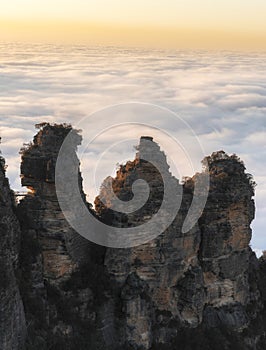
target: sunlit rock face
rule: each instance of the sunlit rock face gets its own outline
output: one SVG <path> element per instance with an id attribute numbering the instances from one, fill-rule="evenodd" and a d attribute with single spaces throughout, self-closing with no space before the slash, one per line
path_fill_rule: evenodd
<path id="1" fill-rule="evenodd" d="M 15 206 L 14 195 L 10 189 L 8 180 L 5 176 L 5 164 L 4 159 L 0 156 L 0 280 L 0 349 L 4 350 L 19 349 L 22 347 L 26 337 L 26 323 L 23 305 L 16 276 L 19 274 L 19 260 L 20 238 L 21 234 L 19 224 L 14 212 Z"/>
<path id="2" fill-rule="evenodd" d="M 250 224 L 254 217 L 254 184 L 251 176 L 245 173 L 245 167 L 236 156 L 228 156 L 221 150 L 204 159 L 204 171 L 191 178 L 186 178 L 182 184 L 170 173 L 166 155 L 149 135 L 141 137 L 135 159 L 119 167 L 115 178 L 108 177 L 103 183 L 100 194 L 95 200 L 95 211 L 86 203 L 76 150 L 81 141 L 81 135 L 68 125 L 51 125 L 44 123 L 31 143 L 22 149 L 21 176 L 23 185 L 30 191 L 15 209 L 9 189 L 2 162 L 0 172 L 0 193 L 1 271 L 7 284 L 0 285 L 0 348 L 18 350 L 20 345 L 26 349 L 36 349 L 145 350 L 186 349 L 227 350 L 231 349 L 258 350 L 265 349 L 266 296 L 265 257 L 258 260 L 249 247 L 251 235 Z M 55 189 L 55 166 L 59 150 L 69 131 L 76 135 L 69 151 L 70 160 L 65 171 L 72 175 L 73 169 L 78 172 L 79 191 L 83 201 L 94 216 L 107 225 L 118 228 L 142 227 L 159 213 L 164 200 L 171 206 L 171 200 L 180 200 L 180 208 L 169 223 L 167 209 L 161 217 L 160 227 L 165 227 L 162 232 L 145 243 L 131 248 L 109 248 L 98 246 L 84 239 L 71 228 L 60 209 Z M 195 188 L 203 189 L 203 179 L 209 170 L 210 188 L 206 205 L 197 222 L 190 230 L 184 231 L 183 226 L 192 203 Z M 149 193 L 144 203 L 134 211 L 123 213 L 117 209 L 117 198 L 128 205 L 134 200 L 134 183 L 138 180 L 144 180 L 149 186 Z M 173 199 L 165 198 L 165 194 L 170 187 Z M 153 232 L 143 232 L 148 235 Z"/>

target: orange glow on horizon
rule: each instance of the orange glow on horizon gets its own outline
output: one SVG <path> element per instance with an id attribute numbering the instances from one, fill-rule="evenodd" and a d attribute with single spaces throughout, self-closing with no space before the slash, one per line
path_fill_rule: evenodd
<path id="1" fill-rule="evenodd" d="M 89 23 L 84 22 L 45 20 L 47 21 L 0 20 L 1 41 L 52 42 L 50 43 L 59 42 L 69 44 L 113 45 L 118 46 L 140 46 L 164 48 L 218 49 L 260 50 L 266 50 L 266 34 L 255 31 L 236 31 L 220 30 L 213 28 L 193 28 L 185 27 L 181 28 L 150 26 L 125 26 L 109 24 Z"/>

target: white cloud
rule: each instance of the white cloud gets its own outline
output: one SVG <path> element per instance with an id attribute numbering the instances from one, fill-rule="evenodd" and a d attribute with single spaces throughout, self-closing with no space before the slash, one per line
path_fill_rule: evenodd
<path id="1" fill-rule="evenodd" d="M 253 249 L 256 254 L 256 255 L 259 259 L 263 254 L 263 250 L 255 248 Z"/>
<path id="2" fill-rule="evenodd" d="M 59 122 L 70 122 L 76 126 L 81 119 L 106 106 L 129 101 L 137 101 L 157 104 L 171 109 L 181 116 L 192 128 L 199 138 L 207 154 L 219 149 L 238 154 L 246 163 L 247 171 L 253 174 L 258 184 L 256 201 L 257 207 L 257 218 L 253 224 L 254 232 L 253 245 L 259 249 L 266 249 L 265 222 L 266 192 L 265 138 L 266 134 L 266 54 L 192 51 L 193 52 L 111 48 L 89 48 L 85 46 L 65 47 L 49 45 L 11 45 L 7 55 L 4 44 L 0 44 L 0 135 L 2 139 L 1 149 L 9 165 L 8 174 L 13 188 L 18 189 L 19 183 L 19 150 L 23 142 L 29 142 L 35 133 L 34 124 L 42 121 Z M 186 149 L 194 158 L 199 170 L 202 154 L 193 140 L 187 133 L 185 126 L 155 114 L 149 114 L 147 108 L 147 113 L 142 118 L 147 121 L 157 120 L 161 128 L 165 128 L 180 141 L 184 142 Z M 96 142 L 93 151 L 96 159 L 91 164 L 97 164 L 97 157 L 111 144 L 121 139 L 131 137 L 133 128 L 105 134 L 105 138 Z M 123 152 L 113 151 L 111 159 L 105 159 L 98 176 L 102 179 L 109 171 L 113 172 L 117 162 L 134 156 L 133 148 L 128 146 Z M 88 126 L 91 130 L 100 130 L 104 123 L 92 117 Z M 180 155 L 180 167 L 191 176 L 193 171 Z M 164 139 L 166 151 L 170 158 L 174 157 L 176 150 Z M 150 134 L 154 134 L 157 141 L 163 142 L 163 137 L 151 130 Z M 120 115 L 120 121 L 123 122 L 124 116 Z M 89 193 L 95 193 L 94 187 Z M 112 120 L 112 115 L 107 116 Z"/>

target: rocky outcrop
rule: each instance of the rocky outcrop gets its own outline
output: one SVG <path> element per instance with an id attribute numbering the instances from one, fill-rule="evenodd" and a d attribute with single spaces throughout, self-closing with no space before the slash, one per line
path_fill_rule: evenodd
<path id="1" fill-rule="evenodd" d="M 206 206 L 198 224 L 186 233 L 182 233 L 182 227 L 192 200 L 195 182 L 200 181 L 204 173 L 195 175 L 192 179 L 187 179 L 183 186 L 183 198 L 181 208 L 173 223 L 157 238 L 144 245 L 121 251 L 107 249 L 105 263 L 109 272 L 120 288 L 122 309 L 125 310 L 125 342 L 134 348 L 151 349 L 152 343 L 168 344 L 182 328 L 195 328 L 203 324 L 207 328 L 224 326 L 240 330 L 248 326 L 251 317 L 246 312 L 247 305 L 256 301 L 256 307 L 253 311 L 253 318 L 260 310 L 259 293 L 254 286 L 252 291 L 249 282 L 250 266 L 254 255 L 249 246 L 251 235 L 250 224 L 254 217 L 254 202 L 252 198 L 254 194 L 252 179 L 245 171 L 243 163 L 235 156 L 229 156 L 221 151 L 204 160 L 209 169 L 210 181 L 210 190 Z M 161 175 L 152 164 L 141 160 L 142 148 L 146 146 L 141 138 L 139 153 L 134 161 L 120 167 L 113 182 L 113 192 L 119 199 L 128 200 L 132 197 L 131 190 L 134 180 L 145 179 L 150 184 L 151 192 L 149 200 L 139 212 L 125 216 L 112 210 L 112 201 L 115 196 L 107 191 L 108 186 L 103 186 L 100 198 L 104 198 L 107 205 L 103 206 L 102 201 L 96 198 L 96 209 L 103 220 L 108 220 L 115 225 L 119 222 L 128 227 L 142 223 L 150 219 L 158 210 L 161 204 L 164 188 Z M 154 142 L 154 147 L 149 146 L 151 152 L 160 154 L 159 159 L 163 159 L 165 172 L 169 168 L 158 146 Z M 171 186 L 181 186 L 176 179 Z"/>
<path id="2" fill-rule="evenodd" d="M 188 325 L 195 327 L 201 322 L 204 303 L 203 275 L 199 264 L 198 255 L 201 235 L 198 225 L 186 234 L 182 233 L 182 226 L 192 199 L 192 193 L 185 190 L 181 209 L 171 225 L 167 228 L 165 232 L 155 239 L 147 243 L 134 248 L 120 250 L 114 249 L 107 249 L 105 263 L 110 274 L 119 287 L 121 295 L 121 307 L 124 311 L 125 318 L 123 326 L 124 342 L 134 348 L 149 349 L 153 342 L 166 342 L 177 333 L 178 327 Z M 171 183 L 172 190 L 181 193 L 182 187 L 174 177 L 169 173 L 169 168 L 164 154 L 156 143 L 150 138 L 146 144 L 147 138 L 143 137 L 140 142 L 136 159 L 121 166 L 113 183 L 113 191 L 120 200 L 129 200 L 132 196 L 131 188 L 135 180 L 142 179 L 147 181 L 150 187 L 150 195 L 148 201 L 140 210 L 128 215 L 112 212 L 112 194 L 106 193 L 107 186 L 103 186 L 100 195 L 108 205 L 104 208 L 98 196 L 95 207 L 100 217 L 105 221 L 111 220 L 112 223 L 122 222 L 124 226 L 129 227 L 142 224 L 151 219 L 154 214 L 160 209 L 164 194 L 164 184 L 161 173 L 168 173 L 167 181 Z M 153 164 L 144 160 L 147 152 L 151 152 L 153 156 Z M 155 166 L 160 162 L 159 171 Z M 173 327 L 169 327 L 172 322 Z"/>
<path id="3" fill-rule="evenodd" d="M 80 133 L 72 129 L 70 125 L 51 125 L 44 123 L 31 144 L 22 149 L 22 161 L 21 165 L 22 183 L 29 191 L 16 209 L 21 227 L 21 238 L 4 172 L 1 178 L 4 197 L 1 214 L 12 219 L 12 228 L 9 234 L 1 234 L 1 269 L 10 276 L 8 285 L 1 289 L 0 307 L 8 321 L 0 323 L 0 339 L 13 340 L 5 345 L 4 349 L 17 349 L 25 332 L 24 306 L 27 323 L 26 349 L 113 349 L 144 350 L 198 349 L 211 350 L 220 349 L 263 350 L 266 345 L 266 333 L 265 258 L 258 260 L 249 246 L 251 235 L 250 224 L 254 217 L 254 185 L 251 175 L 246 174 L 244 165 L 235 155 L 230 156 L 221 151 L 205 158 L 203 172 L 185 180 L 182 184 L 170 173 L 166 156 L 152 137 L 143 136 L 137 149 L 136 158 L 119 167 L 115 178 L 108 177 L 103 183 L 100 194 L 95 200 L 95 213 L 91 208 L 82 189 L 82 182 L 76 148 L 81 141 Z M 110 226 L 128 229 L 138 226 L 144 235 L 150 238 L 140 245 L 125 249 L 100 247 L 82 238 L 69 225 L 61 211 L 56 194 L 55 181 L 55 166 L 59 150 L 68 133 L 73 131 L 74 139 L 66 169 L 69 174 L 77 170 L 80 195 L 90 211 L 101 221 Z M 196 224 L 189 230 L 184 230 L 184 224 L 189 213 L 196 189 L 203 188 L 207 171 L 209 171 L 210 185 L 207 203 Z M 146 232 L 146 223 L 159 214 L 160 221 Z M 180 208 L 170 221 L 169 211 L 180 200 Z M 164 227 L 159 236 L 153 234 L 157 226 Z M 143 195 L 139 197 L 134 191 L 136 182 Z M 119 210 L 121 203 L 128 209 L 125 213 Z M 149 193 L 145 193 L 146 186 L 141 179 L 149 185 Z"/>
<path id="4" fill-rule="evenodd" d="M 69 154 L 73 168 L 78 167 L 79 163 L 75 152 L 77 146 L 81 141 L 81 136 L 68 125 L 56 125 L 42 124 L 38 126 L 40 130 L 34 138 L 32 143 L 26 145 L 21 151 L 22 158 L 21 167 L 21 179 L 22 185 L 28 187 L 28 193 L 18 206 L 18 216 L 21 224 L 22 234 L 22 245 L 20 257 L 20 268 L 25 277 L 21 284 L 21 288 L 27 319 L 30 324 L 28 341 L 27 346 L 34 349 L 41 346 L 49 349 L 66 343 L 63 349 L 68 349 L 74 338 L 79 336 L 82 326 L 77 332 L 76 319 L 80 323 L 86 323 L 88 327 L 94 320 L 94 310 L 89 310 L 87 306 L 94 302 L 94 297 L 89 282 L 84 284 L 84 274 L 83 270 L 87 270 L 86 282 L 90 279 L 88 266 L 93 266 L 93 256 L 98 250 L 89 242 L 76 233 L 66 221 L 58 203 L 55 185 L 55 166 L 59 150 L 66 136 L 71 130 L 74 140 L 73 147 Z M 81 195 L 85 202 L 85 195 L 82 190 L 82 179 L 79 172 L 79 179 Z"/>
<path id="5" fill-rule="evenodd" d="M 67 125 L 60 125 L 52 127 L 46 124 L 35 137 L 32 144 L 30 144 L 22 152 L 21 175 L 22 186 L 26 186 L 29 190 L 28 195 L 21 202 L 19 206 L 19 211 L 24 231 L 30 231 L 30 234 L 36 237 L 40 245 L 43 264 L 43 277 L 54 282 L 59 281 L 70 276 L 75 269 L 76 265 L 88 259 L 88 242 L 75 233 L 68 224 L 63 215 L 58 204 L 55 186 L 55 168 L 57 156 L 63 141 L 72 128 Z M 72 154 L 73 158 L 73 164 L 79 163 L 73 146 Z M 76 133 L 76 147 L 81 141 L 81 137 Z M 85 196 L 83 192 L 81 194 L 85 201 Z M 80 183 L 82 183 L 81 175 L 80 177 Z"/>
<path id="6" fill-rule="evenodd" d="M 205 159 L 210 173 L 210 187 L 208 200 L 200 220 L 201 238 L 200 262 L 203 270 L 204 282 L 206 289 L 206 302 L 208 306 L 205 311 L 205 322 L 211 326 L 223 324 L 238 328 L 246 326 L 249 321 L 245 307 L 254 300 L 259 300 L 259 292 L 251 292 L 249 282 L 250 264 L 254 255 L 249 246 L 251 235 L 250 225 L 254 217 L 255 210 L 253 197 L 254 193 L 254 184 L 251 176 L 245 173 L 244 164 L 235 155 L 229 156 L 220 151 Z M 230 306 L 230 313 L 224 311 Z M 258 303 L 257 312 L 261 308 Z"/>
<path id="7" fill-rule="evenodd" d="M 5 160 L 0 156 L 0 276 L 1 280 L 0 285 L 0 348 L 3 350 L 20 349 L 24 342 L 26 335 L 26 322 L 24 313 L 24 309 L 21 298 L 16 276 L 19 274 L 18 267 L 18 260 L 20 245 L 20 230 L 19 223 L 14 213 L 15 205 L 14 194 L 10 189 L 8 180 L 5 176 Z"/>

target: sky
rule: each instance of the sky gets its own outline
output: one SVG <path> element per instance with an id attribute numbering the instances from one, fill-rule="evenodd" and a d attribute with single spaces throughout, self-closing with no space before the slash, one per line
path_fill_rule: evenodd
<path id="1" fill-rule="evenodd" d="M 133 146 L 138 143 L 138 137 L 144 134 L 152 135 L 168 156 L 169 164 L 176 155 L 178 159 L 176 177 L 191 176 L 197 171 L 201 171 L 201 161 L 204 156 L 221 149 L 231 154 L 236 153 L 245 162 L 248 172 L 253 174 L 256 182 L 256 218 L 253 224 L 253 234 L 252 247 L 261 250 L 266 249 L 265 225 L 266 209 L 266 116 L 266 53 L 223 51 L 206 51 L 163 49 L 104 47 L 81 45 L 70 46 L 49 44 L 2 43 L 0 47 L 0 135 L 2 139 L 1 149 L 8 165 L 7 174 L 13 189 L 20 190 L 20 161 L 19 150 L 23 143 L 31 141 L 36 132 L 34 125 L 40 122 L 68 122 L 79 128 L 95 133 L 95 143 L 88 148 L 90 156 L 87 162 L 82 163 L 84 185 L 89 201 L 93 202 L 102 181 L 106 176 L 115 174 L 116 164 L 134 158 L 135 151 Z M 122 124 L 134 117 L 131 101 L 145 104 L 139 115 L 150 126 L 151 130 L 125 125 L 120 129 L 116 127 L 106 130 L 106 121 L 118 119 Z M 192 160 L 192 166 L 188 166 L 185 158 L 178 147 L 171 147 L 167 134 L 158 131 L 165 130 L 184 146 L 186 152 Z M 169 109 L 177 114 L 177 118 L 169 119 L 167 110 L 159 116 L 155 109 L 148 107 L 155 105 Z M 124 106 L 116 113 L 107 107 L 117 104 Z M 91 169 L 95 169 L 96 185 L 88 176 Z M 191 137 L 191 129 L 197 137 L 203 150 L 199 147 L 195 136 Z M 159 130 L 152 128 L 154 124 L 159 125 Z M 180 124 L 178 117 L 185 121 Z"/>
<path id="2" fill-rule="evenodd" d="M 104 45 L 137 46 L 169 48 L 191 48 L 261 50 L 266 50 L 266 0 L 226 0 L 222 1 L 218 0 L 158 0 L 154 1 L 150 0 L 89 0 L 11 0 L 0 2 L 0 40 L 11 41 L 85 43 Z"/>

